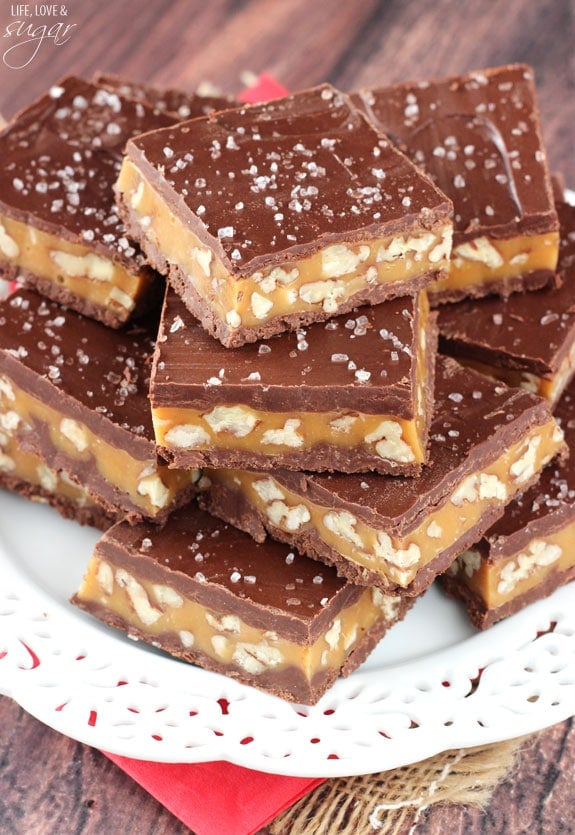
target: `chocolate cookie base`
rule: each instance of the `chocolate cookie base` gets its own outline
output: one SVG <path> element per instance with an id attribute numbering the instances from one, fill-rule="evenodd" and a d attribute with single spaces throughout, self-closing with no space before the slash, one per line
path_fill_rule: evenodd
<path id="1" fill-rule="evenodd" d="M 82 506 L 61 495 L 57 495 L 46 490 L 41 487 L 3 473 L 0 477 L 0 487 L 17 494 L 33 502 L 47 504 L 56 510 L 63 518 L 73 520 L 81 525 L 93 527 L 105 531 L 116 522 L 124 517 L 120 514 L 112 514 L 94 504 Z"/>
<path id="2" fill-rule="evenodd" d="M 254 452 L 248 453 L 242 450 L 219 449 L 203 450 L 175 450 L 160 446 L 157 451 L 168 463 L 170 467 L 187 470 L 206 467 L 228 469 L 237 469 L 261 471 L 269 471 L 281 468 L 294 471 L 362 473 L 373 472 L 381 474 L 417 477 L 421 473 L 422 463 L 397 463 L 369 453 L 361 448 L 348 448 L 319 444 L 310 449 L 269 455 Z"/>

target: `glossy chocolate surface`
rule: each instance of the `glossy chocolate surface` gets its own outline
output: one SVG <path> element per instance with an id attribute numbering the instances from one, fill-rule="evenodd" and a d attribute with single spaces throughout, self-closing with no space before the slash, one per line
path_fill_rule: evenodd
<path id="1" fill-rule="evenodd" d="M 557 225 L 545 153 L 543 147 L 532 70 L 524 65 L 510 65 L 465 75 L 400 84 L 361 91 L 353 99 L 362 105 L 375 125 L 390 136 L 436 183 L 454 202 L 455 244 L 480 235 L 508 238 L 523 234 L 536 234 L 555 229 Z"/>
<path id="2" fill-rule="evenodd" d="M 238 102 L 229 96 L 219 95 L 202 95 L 173 88 L 163 88 L 105 73 L 97 73 L 94 79 L 95 83 L 113 90 L 127 98 L 141 100 L 158 110 L 172 114 L 179 119 L 188 119 L 206 115 L 213 111 L 226 109 L 237 106 Z"/>
<path id="3" fill-rule="evenodd" d="M 154 322 L 120 331 L 110 329 L 73 311 L 67 309 L 30 291 L 20 290 L 0 304 L 0 365 L 15 382 L 49 406 L 59 404 L 65 398 L 74 412 L 82 408 L 82 420 L 89 422 L 97 434 L 104 434 L 109 421 L 148 446 L 155 442 L 148 399 L 150 363 L 156 332 Z"/>
<path id="4" fill-rule="evenodd" d="M 221 258 L 231 273 L 240 276 L 286 259 L 302 257 L 336 241 L 369 239 L 422 226 L 428 227 L 450 214 L 451 205 L 444 195 L 380 134 L 352 104 L 349 98 L 326 84 L 268 103 L 230 110 L 145 135 L 128 143 L 127 154 L 175 213 Z"/>
<path id="5" fill-rule="evenodd" d="M 356 312 L 273 337 L 261 343 L 249 344 L 230 350 L 214 340 L 188 311 L 176 293 L 168 288 L 166 297 L 152 375 L 151 399 L 154 407 L 166 406 L 205 409 L 217 403 L 240 403 L 273 411 L 325 411 L 345 408 L 376 414 L 388 413 L 411 418 L 414 410 L 418 312 L 417 297 L 408 296 L 371 307 L 364 307 Z"/>
<path id="6" fill-rule="evenodd" d="M 459 356 L 509 368 L 515 368 L 543 376 L 550 376 L 556 371 L 575 338 L 575 207 L 560 202 L 557 206 L 561 235 L 558 268 L 559 287 L 526 293 L 516 293 L 505 299 L 497 297 L 465 301 L 440 307 L 438 317 L 441 349 L 455 357 Z"/>
<path id="7" fill-rule="evenodd" d="M 139 133 L 173 123 L 174 117 L 155 111 L 143 103 L 125 98 L 105 88 L 70 76 L 50 88 L 49 92 L 15 116 L 0 135 L 0 212 L 59 237 L 81 243 L 131 267 L 143 264 L 143 257 L 125 235 L 125 229 L 116 212 L 112 187 L 117 177 L 126 140 Z"/>

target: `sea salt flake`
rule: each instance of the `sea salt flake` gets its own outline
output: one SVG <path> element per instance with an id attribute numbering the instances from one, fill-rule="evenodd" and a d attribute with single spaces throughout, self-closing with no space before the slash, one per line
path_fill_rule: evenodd
<path id="1" fill-rule="evenodd" d="M 170 333 L 175 333 L 185 327 L 184 323 L 181 317 L 178 314 L 174 319 L 170 327 Z"/>
<path id="2" fill-rule="evenodd" d="M 363 383 L 368 382 L 371 376 L 371 372 L 367 371 L 363 369 L 358 369 L 360 370 L 355 371 L 355 377 L 358 381 Z"/>

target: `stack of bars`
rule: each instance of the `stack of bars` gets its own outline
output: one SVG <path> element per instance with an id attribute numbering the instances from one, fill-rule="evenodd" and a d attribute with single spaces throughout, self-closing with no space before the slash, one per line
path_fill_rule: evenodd
<path id="1" fill-rule="evenodd" d="M 554 200 L 541 137 L 532 74 L 526 66 L 508 66 L 455 78 L 343 94 L 327 84 L 252 107 L 100 76 L 90 82 L 68 77 L 12 120 L 0 136 L 0 252 L 3 275 L 23 283 L 0 307 L 0 472 L 2 485 L 103 530 L 73 602 L 106 623 L 189 661 L 298 703 L 315 704 L 336 679 L 353 671 L 436 578 L 467 607 L 472 621 L 481 629 L 574 578 L 575 482 L 564 441 L 575 444 L 575 390 L 567 388 L 575 366 L 575 209 Z"/>

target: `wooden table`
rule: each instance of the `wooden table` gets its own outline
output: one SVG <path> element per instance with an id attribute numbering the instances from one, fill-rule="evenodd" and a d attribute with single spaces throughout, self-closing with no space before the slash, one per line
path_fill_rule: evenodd
<path id="1" fill-rule="evenodd" d="M 14 50 L 7 60 L 19 69 L 0 64 L 0 112 L 8 116 L 67 72 L 87 75 L 100 68 L 144 80 L 192 89 L 205 80 L 232 94 L 240 89 L 242 71 L 269 71 L 291 90 L 326 80 L 346 90 L 368 85 L 456 72 L 514 61 L 527 61 L 535 68 L 545 137 L 552 169 L 562 171 L 568 184 L 575 184 L 575 159 L 572 134 L 575 124 L 575 57 L 571 0 L 493 0 L 466 6 L 445 0 L 402 2 L 398 0 L 357 0 L 345 3 L 334 0 L 246 0 L 236 3 L 223 0 L 118 0 L 107 5 L 93 0 L 72 0 L 68 5 L 69 40 L 58 45 L 51 39 L 26 48 L 30 51 Z M 3 782 L 0 797 L 0 831 L 5 835 L 93 833 L 183 833 L 188 830 L 98 752 L 56 734 L 33 719 L 7 698 L 0 699 L 0 768 Z M 416 827 L 415 833 L 521 833 L 531 830 L 550 835 L 575 831 L 571 816 L 575 801 L 575 728 L 571 720 L 540 733 L 524 750 L 517 771 L 496 790 L 486 813 L 463 807 L 434 807 Z M 15 4 L 4 2 L 0 10 L 0 32 L 17 18 Z M 1 54 L 15 41 L 0 39 Z"/>

